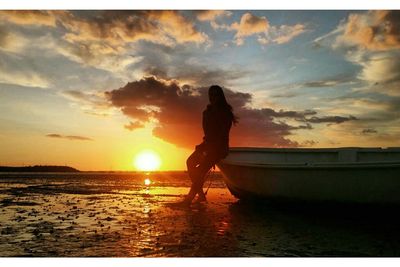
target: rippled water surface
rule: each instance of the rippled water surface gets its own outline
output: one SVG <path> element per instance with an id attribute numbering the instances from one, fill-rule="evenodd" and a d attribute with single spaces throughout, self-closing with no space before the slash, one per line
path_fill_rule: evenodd
<path id="1" fill-rule="evenodd" d="M 110 173 L 42 174 L 0 173 L 0 256 L 68 256 L 137 257 L 237 256 L 243 257 L 266 256 L 400 256 L 399 207 L 382 210 L 363 207 L 362 211 L 356 207 L 328 209 L 321 207 L 305 208 L 299 205 L 256 203 L 243 203 L 234 198 L 225 187 L 218 174 L 214 174 L 211 181 L 206 181 L 205 188 L 211 185 L 207 197 L 209 202 L 185 208 L 174 205 L 187 193 L 190 182 L 185 172 L 164 172 L 148 174 Z M 147 177 L 152 181 L 150 187 L 143 184 Z"/>

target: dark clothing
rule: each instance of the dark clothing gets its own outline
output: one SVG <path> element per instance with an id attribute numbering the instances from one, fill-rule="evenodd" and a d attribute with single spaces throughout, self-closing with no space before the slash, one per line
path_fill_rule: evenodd
<path id="1" fill-rule="evenodd" d="M 205 179 L 207 172 L 220 160 L 212 155 L 214 154 L 205 155 L 199 150 L 195 150 L 189 157 L 187 160 L 187 167 L 189 176 L 192 182 L 192 188 L 196 191 L 202 189 Z"/>
<path id="2" fill-rule="evenodd" d="M 229 148 L 229 133 L 232 123 L 232 113 L 227 109 L 219 108 L 208 105 L 207 109 L 203 113 L 203 118 L 202 122 L 204 134 L 203 141 L 201 144 L 197 145 L 195 151 L 191 154 L 187 160 L 187 165 L 188 173 L 192 181 L 191 193 L 199 192 L 202 188 L 205 180 L 205 177 L 210 168 L 215 165 L 218 161 L 227 156 Z"/>
<path id="3" fill-rule="evenodd" d="M 199 147 L 202 148 L 207 152 L 214 154 L 218 158 L 224 158 L 228 154 L 229 146 L 229 133 L 232 123 L 232 114 L 230 110 L 216 107 L 209 105 L 203 113 L 203 117 L 202 124 L 204 133 L 203 142 Z"/>

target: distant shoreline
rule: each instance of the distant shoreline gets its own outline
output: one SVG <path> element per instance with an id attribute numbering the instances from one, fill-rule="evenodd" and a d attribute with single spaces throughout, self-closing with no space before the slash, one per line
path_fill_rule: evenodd
<path id="1" fill-rule="evenodd" d="M 68 166 L 58 166 L 40 165 L 37 165 L 33 166 L 14 167 L 6 166 L 0 166 L 0 172 L 80 172 L 80 170 L 78 170 L 72 167 Z"/>
<path id="2" fill-rule="evenodd" d="M 34 166 L 0 166 L 0 173 L 9 172 L 40 172 L 40 173 L 44 172 L 67 173 L 79 172 L 80 173 L 117 173 L 115 174 L 122 173 L 147 173 L 151 174 L 164 173 L 186 173 L 188 170 L 165 170 L 149 171 L 127 170 L 95 170 L 93 171 L 79 170 L 69 166 L 62 166 L 40 165 L 36 165 Z M 220 171 L 216 171 L 217 173 Z"/>

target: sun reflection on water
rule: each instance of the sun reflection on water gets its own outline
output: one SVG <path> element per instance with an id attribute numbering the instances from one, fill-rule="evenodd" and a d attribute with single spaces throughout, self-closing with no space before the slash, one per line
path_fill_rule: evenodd
<path id="1" fill-rule="evenodd" d="M 228 231 L 229 233 L 230 225 L 229 223 L 230 222 L 222 220 L 224 221 L 220 221 L 218 225 L 216 226 L 217 234 L 220 236 L 224 236 Z"/>

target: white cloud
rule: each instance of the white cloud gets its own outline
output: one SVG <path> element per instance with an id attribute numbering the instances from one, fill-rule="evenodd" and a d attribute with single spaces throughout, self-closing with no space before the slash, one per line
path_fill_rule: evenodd
<path id="1" fill-rule="evenodd" d="M 346 59 L 350 62 L 361 67 L 360 71 L 357 77 L 366 84 L 354 90 L 356 91 L 377 92 L 391 96 L 396 96 L 400 95 L 400 28 L 399 11 L 393 11 L 377 10 L 360 13 L 351 13 L 347 18 L 338 25 L 336 29 L 325 35 L 315 39 L 313 43 L 322 44 L 326 44 L 339 51 L 344 51 Z"/>
<path id="2" fill-rule="evenodd" d="M 293 25 L 286 25 L 274 26 L 270 27 L 269 31 L 267 34 L 272 42 L 279 44 L 284 44 L 289 42 L 294 38 L 307 31 L 306 26 L 303 24 L 297 24 Z"/>
<path id="3" fill-rule="evenodd" d="M 254 15 L 250 13 L 246 13 L 241 16 L 240 22 L 233 22 L 230 26 L 223 24 L 212 23 L 213 29 L 236 31 L 235 38 L 234 42 L 238 45 L 243 45 L 246 38 L 252 36 L 256 36 L 257 40 L 260 44 L 265 45 L 272 43 L 279 44 L 284 44 L 290 42 L 291 40 L 307 31 L 306 25 L 300 23 L 293 25 L 270 25 L 269 20 L 265 17 L 259 17 Z"/>
<path id="4" fill-rule="evenodd" d="M 3 53 L 0 53 L 0 83 L 3 83 L 16 85 L 30 87 L 48 88 L 51 84 L 48 78 L 47 78 L 39 72 L 34 62 L 26 61 L 25 58 L 19 55 Z"/>
<path id="5" fill-rule="evenodd" d="M 60 92 L 60 95 L 66 98 L 71 101 L 71 106 L 77 106 L 85 113 L 91 115 L 101 116 L 106 117 L 114 114 L 115 112 L 114 108 L 110 105 L 105 96 L 103 92 L 94 91 L 90 92 L 86 92 L 73 90 L 66 91 Z"/>
<path id="6" fill-rule="evenodd" d="M 32 46 L 39 50 L 46 51 L 53 56 L 56 55 L 60 55 L 71 61 L 84 65 L 111 72 L 114 76 L 119 77 L 126 78 L 126 76 L 131 77 L 127 72 L 127 67 L 133 64 L 140 62 L 143 58 L 142 56 L 135 56 L 136 52 L 132 49 L 129 50 L 123 47 L 114 47 L 105 43 L 97 42 L 75 43 L 70 43 L 61 39 L 57 39 L 48 33 L 47 35 L 43 36 L 32 42 Z"/>
<path id="7" fill-rule="evenodd" d="M 21 71 L 11 70 L 5 69 L 3 65 L 2 67 L 0 64 L 0 83 L 12 84 L 22 86 L 31 87 L 48 88 L 50 85 L 50 83 L 46 78 L 39 74 L 29 70 Z"/>
<path id="8" fill-rule="evenodd" d="M 354 13 L 350 14 L 346 22 L 344 23 L 342 33 L 336 38 L 335 45 L 340 46 L 354 46 L 372 51 L 383 51 L 400 48 L 400 22 L 398 18 L 400 11 L 393 11 L 377 10 L 375 11 L 370 11 L 362 14 Z"/>
<path id="9" fill-rule="evenodd" d="M 269 27 L 269 23 L 266 17 L 258 17 L 250 13 L 246 13 L 242 15 L 242 16 L 239 23 L 238 22 L 234 22 L 230 27 L 231 30 L 235 30 L 236 32 L 235 37 L 235 41 L 237 45 L 242 45 L 244 42 L 244 38 L 251 35 L 263 33 L 267 31 Z"/>
<path id="10" fill-rule="evenodd" d="M 45 26 L 56 27 L 56 19 L 52 11 L 29 10 L 2 10 L 0 13 L 0 20 L 10 22 L 16 24 L 28 26 Z"/>
<path id="11" fill-rule="evenodd" d="M 21 35 L 17 33 L 8 31 L 5 27 L 0 27 L 0 50 L 7 52 L 15 53 L 19 53 L 22 52 L 28 43 L 28 40 Z"/>
<path id="12" fill-rule="evenodd" d="M 228 17 L 232 15 L 232 12 L 228 11 L 220 10 L 200 10 L 195 12 L 196 16 L 199 21 L 210 21 L 210 22 L 214 21 L 219 17 Z"/>
<path id="13" fill-rule="evenodd" d="M 370 57 L 368 61 L 364 62 L 359 62 L 363 67 L 360 77 L 362 79 L 372 83 L 389 82 L 400 78 L 400 57 L 394 57 L 390 54 L 375 54 Z"/>

